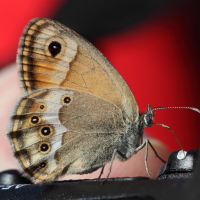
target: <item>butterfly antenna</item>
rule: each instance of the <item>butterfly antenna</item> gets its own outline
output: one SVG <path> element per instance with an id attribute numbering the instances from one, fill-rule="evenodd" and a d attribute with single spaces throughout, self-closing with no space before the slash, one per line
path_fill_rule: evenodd
<path id="1" fill-rule="evenodd" d="M 153 111 L 163 109 L 188 109 L 193 110 L 199 113 L 200 113 L 200 110 L 196 108 L 190 107 L 153 107 L 152 109 Z M 172 132 L 178 143 L 184 153 L 184 158 L 185 156 L 185 150 L 184 152 L 183 148 L 180 143 L 174 132 L 173 132 L 171 128 L 163 124 L 154 123 L 154 124 L 159 125 L 166 128 Z"/>
<path id="2" fill-rule="evenodd" d="M 200 113 L 200 110 L 196 108 L 190 107 L 153 107 L 152 110 L 156 111 L 154 110 L 165 109 L 188 109 L 193 110 L 199 113 Z"/>

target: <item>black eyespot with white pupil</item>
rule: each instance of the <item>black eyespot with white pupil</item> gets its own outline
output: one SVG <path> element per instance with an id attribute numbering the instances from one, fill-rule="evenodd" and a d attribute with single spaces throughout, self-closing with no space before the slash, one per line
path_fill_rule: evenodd
<path id="1" fill-rule="evenodd" d="M 40 105 L 40 109 L 44 109 L 44 105 Z"/>
<path id="2" fill-rule="evenodd" d="M 65 105 L 66 104 L 70 103 L 71 99 L 70 97 L 65 97 L 64 100 Z"/>
<path id="3" fill-rule="evenodd" d="M 48 48 L 50 53 L 51 53 L 52 57 L 54 57 L 61 52 L 61 44 L 55 41 L 52 41 L 49 46 Z"/>
<path id="4" fill-rule="evenodd" d="M 31 122 L 34 124 L 37 124 L 39 120 L 40 119 L 36 116 L 34 116 L 31 118 Z"/>
<path id="5" fill-rule="evenodd" d="M 43 162 L 41 164 L 40 162 L 40 167 L 43 168 L 47 165 L 45 164 L 47 163 Z"/>
<path id="6" fill-rule="evenodd" d="M 42 135 L 47 136 L 51 133 L 51 131 L 49 127 L 43 127 L 41 130 Z"/>
<path id="7" fill-rule="evenodd" d="M 40 150 L 43 152 L 44 152 L 48 151 L 49 147 L 49 145 L 45 143 L 44 143 L 40 146 Z"/>

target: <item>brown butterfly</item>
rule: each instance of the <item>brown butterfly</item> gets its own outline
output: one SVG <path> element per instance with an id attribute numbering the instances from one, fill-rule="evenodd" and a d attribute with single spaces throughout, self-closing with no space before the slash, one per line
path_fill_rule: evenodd
<path id="1" fill-rule="evenodd" d="M 125 161 L 148 143 L 148 139 L 143 143 L 143 133 L 144 127 L 151 126 L 153 122 L 153 111 L 150 107 L 144 114 L 140 114 L 136 101 L 132 93 L 127 84 L 106 58 L 91 44 L 75 32 L 55 21 L 48 19 L 41 19 L 37 18 L 32 20 L 26 27 L 20 41 L 17 60 L 20 67 L 20 72 L 21 80 L 25 94 L 21 99 L 12 118 L 11 130 L 8 134 L 13 149 L 14 155 L 19 162 L 25 174 L 35 183 L 49 182 L 52 181 L 64 173 L 69 174 L 80 174 L 91 173 L 111 161 L 110 170 L 115 156 L 121 161 Z"/>

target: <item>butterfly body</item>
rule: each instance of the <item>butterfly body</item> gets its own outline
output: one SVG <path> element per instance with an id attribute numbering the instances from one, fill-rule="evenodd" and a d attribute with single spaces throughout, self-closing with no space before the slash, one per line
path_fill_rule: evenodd
<path id="1" fill-rule="evenodd" d="M 25 94 L 21 99 L 12 118 L 11 130 L 8 134 L 13 150 L 15 156 L 19 162 L 25 173 L 35 183 L 48 182 L 53 180 L 60 175 L 64 173 L 71 174 L 79 174 L 90 173 L 103 166 L 111 160 L 114 152 L 116 150 L 116 157 L 123 161 L 128 159 L 134 154 L 137 147 L 142 143 L 143 131 L 145 124 L 143 124 L 143 115 L 139 114 L 138 106 L 132 93 L 123 79 L 105 57 L 93 46 L 83 38 L 73 31 L 59 23 L 48 19 L 40 19 L 38 18 L 31 21 L 25 29 L 19 45 L 18 56 L 18 61 L 20 68 L 20 75 Z"/>

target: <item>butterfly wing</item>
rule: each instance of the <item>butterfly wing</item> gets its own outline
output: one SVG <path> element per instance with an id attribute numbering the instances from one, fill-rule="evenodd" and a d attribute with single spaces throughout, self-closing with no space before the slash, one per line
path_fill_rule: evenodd
<path id="1" fill-rule="evenodd" d="M 139 113 L 137 105 L 132 93 L 123 79 L 104 56 L 93 46 L 83 38 L 73 31 L 57 22 L 47 19 L 33 19 L 26 28 L 20 42 L 18 53 L 18 62 L 20 66 L 21 81 L 24 89 L 27 95 L 21 99 L 12 120 L 12 128 L 8 135 L 12 144 L 14 153 L 26 173 L 35 183 L 42 182 L 47 182 L 53 180 L 59 175 L 65 172 L 82 174 L 91 172 L 102 166 L 110 160 L 120 133 L 126 133 L 129 125 L 137 121 Z"/>
<path id="2" fill-rule="evenodd" d="M 21 81 L 25 90 L 30 93 L 40 88 L 61 88 L 65 87 L 88 93 L 110 102 L 118 106 L 122 110 L 123 110 L 129 119 L 133 122 L 138 116 L 138 109 L 137 104 L 132 93 L 124 80 L 105 57 L 95 47 L 75 32 L 59 23 L 49 19 L 37 19 L 32 20 L 26 28 L 20 42 L 18 53 L 18 62 L 20 66 Z"/>
<path id="3" fill-rule="evenodd" d="M 12 131 L 8 134 L 13 147 L 15 157 L 20 161 L 21 165 L 26 173 L 35 183 L 49 181 L 59 175 L 67 168 L 67 174 L 79 173 L 79 174 L 91 172 L 106 164 L 111 158 L 114 150 L 114 146 L 119 136 L 119 130 L 123 130 L 126 126 L 122 119 L 123 119 L 121 110 L 112 104 L 106 101 L 92 95 L 78 91 L 69 89 L 44 89 L 33 93 L 21 99 L 15 115 L 13 117 Z M 68 101 L 64 101 L 67 97 Z M 107 152 L 106 157 L 104 152 Z"/>

